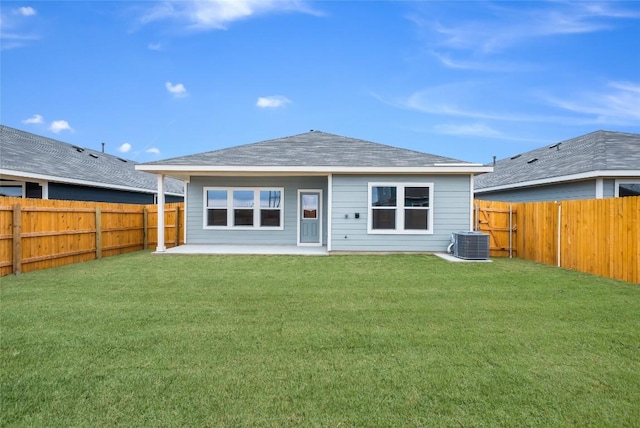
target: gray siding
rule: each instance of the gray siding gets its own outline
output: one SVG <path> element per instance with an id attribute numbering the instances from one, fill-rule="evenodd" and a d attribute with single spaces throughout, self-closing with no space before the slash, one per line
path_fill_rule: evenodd
<path id="1" fill-rule="evenodd" d="M 134 204 L 154 204 L 154 194 L 150 193 L 143 193 L 101 188 L 49 182 L 48 199 L 57 200 L 96 201 L 97 202 L 119 203 Z"/>
<path id="2" fill-rule="evenodd" d="M 476 193 L 475 198 L 482 200 L 491 200 L 509 202 L 525 202 L 548 201 L 563 200 L 592 199 L 596 197 L 596 179 L 590 180 L 563 183 L 501 191 L 482 193 Z M 604 190 L 605 198 L 608 194 L 607 185 L 605 181 L 604 186 Z"/>
<path id="3" fill-rule="evenodd" d="M 604 179 L 603 182 L 603 198 L 610 198 L 615 197 L 615 179 Z"/>
<path id="4" fill-rule="evenodd" d="M 458 231 L 468 231 L 470 226 L 470 175 L 395 176 L 383 175 L 371 176 L 349 175 L 334 175 L 332 189 L 333 199 L 332 212 L 332 250 L 337 251 L 445 251 L 450 242 L 451 234 Z M 399 235 L 367 234 L 368 212 L 368 182 L 421 182 L 434 184 L 433 209 L 433 225 L 434 233 L 430 235 L 415 235 L 405 234 Z M 357 212 L 360 219 L 354 218 Z"/>
<path id="5" fill-rule="evenodd" d="M 243 244 L 250 245 L 271 244 L 278 245 L 285 244 L 295 245 L 297 241 L 297 199 L 298 189 L 322 189 L 323 193 L 323 244 L 326 245 L 327 239 L 327 177 L 303 176 L 305 177 L 192 177 L 187 187 L 187 200 L 188 206 L 186 224 L 188 244 Z M 216 230 L 203 228 L 203 187 L 284 187 L 284 230 Z"/>

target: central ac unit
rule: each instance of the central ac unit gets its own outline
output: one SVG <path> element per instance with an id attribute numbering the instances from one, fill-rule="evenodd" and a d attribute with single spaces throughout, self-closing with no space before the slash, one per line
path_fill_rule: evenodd
<path id="1" fill-rule="evenodd" d="M 463 259 L 476 260 L 487 260 L 489 257 L 489 235 L 479 232 L 458 232 L 453 234 L 454 243 L 453 244 L 453 256 Z"/>

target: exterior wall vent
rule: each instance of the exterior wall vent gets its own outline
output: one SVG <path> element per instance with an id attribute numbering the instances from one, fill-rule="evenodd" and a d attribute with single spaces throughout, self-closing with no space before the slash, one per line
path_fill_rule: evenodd
<path id="1" fill-rule="evenodd" d="M 489 235 L 481 232 L 458 232 L 453 234 L 453 256 L 463 259 L 476 260 L 485 260 L 489 259 Z"/>

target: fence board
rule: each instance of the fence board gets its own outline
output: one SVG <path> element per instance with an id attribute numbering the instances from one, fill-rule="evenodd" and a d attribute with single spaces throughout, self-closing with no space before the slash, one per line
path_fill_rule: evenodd
<path id="1" fill-rule="evenodd" d="M 524 259 L 552 265 L 559 265 L 565 268 L 623 280 L 640 284 L 640 197 L 619 198 L 549 202 L 512 203 L 512 208 L 517 214 L 517 223 L 514 222 L 514 245 L 517 256 Z M 498 242 L 503 242 L 506 232 L 502 228 L 504 221 L 502 212 L 509 203 L 477 200 L 478 230 L 487 231 L 492 227 L 490 236 Z M 492 248 L 491 256 L 495 257 L 504 256 L 504 252 L 496 251 Z"/>
<path id="2" fill-rule="evenodd" d="M 517 248 L 515 248 L 515 231 L 517 228 L 517 211 L 511 203 L 491 201 L 482 201 L 482 204 L 476 203 L 476 217 L 475 222 L 476 226 L 476 230 L 489 234 L 490 238 L 489 243 L 490 256 L 495 257 L 505 257 L 516 256 L 517 252 Z"/>
<path id="3" fill-rule="evenodd" d="M 15 272 L 26 272 L 96 259 L 144 249 L 146 237 L 154 243 L 147 248 L 155 249 L 157 226 L 157 205 L 131 205 L 88 202 L 12 198 L 2 198 L 0 200 L 0 277 Z M 179 230 L 184 230 L 180 222 L 184 221 L 184 216 L 178 215 L 183 208 L 183 203 L 167 204 L 165 219 L 167 240 L 166 247 L 171 247 L 180 242 Z M 153 219 L 145 219 L 145 211 L 155 211 Z M 20 205 L 20 211 L 13 209 L 16 204 Z M 14 226 L 19 227 L 19 233 L 14 233 Z"/>

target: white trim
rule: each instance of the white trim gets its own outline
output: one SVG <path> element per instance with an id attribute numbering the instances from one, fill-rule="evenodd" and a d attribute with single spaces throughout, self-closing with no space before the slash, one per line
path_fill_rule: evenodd
<path id="1" fill-rule="evenodd" d="M 332 214 L 333 206 L 332 202 L 333 194 L 333 174 L 328 174 L 327 179 L 328 196 L 327 207 L 327 250 L 329 253 L 332 249 Z"/>
<path id="2" fill-rule="evenodd" d="M 40 183 L 41 189 L 41 198 L 44 200 L 48 200 L 49 198 L 49 183 L 48 181 L 44 181 Z"/>
<path id="3" fill-rule="evenodd" d="M 597 179 L 596 177 L 595 190 L 595 198 L 598 199 L 602 199 L 604 194 L 604 179 L 600 177 L 598 177 Z"/>
<path id="4" fill-rule="evenodd" d="M 284 230 L 285 194 L 283 187 L 254 187 L 232 186 L 224 187 L 211 186 L 207 187 L 203 187 L 203 229 L 208 230 Z M 260 191 L 280 191 L 280 197 L 280 226 L 260 226 L 260 211 L 263 209 L 260 206 Z M 251 208 L 253 211 L 253 225 L 249 226 L 233 226 L 234 210 L 238 208 L 233 206 L 233 191 L 254 191 L 254 204 Z M 227 191 L 227 204 L 225 208 L 219 207 L 219 209 L 227 209 L 227 226 L 212 226 L 207 224 L 207 211 L 217 207 L 208 207 L 208 201 L 207 192 L 212 190 Z M 277 209 L 270 209 L 274 211 Z"/>
<path id="5" fill-rule="evenodd" d="M 157 177 L 158 188 L 157 191 L 157 212 L 158 210 L 157 219 L 157 243 L 156 252 L 166 252 L 165 241 L 165 229 L 164 207 L 165 203 L 164 184 L 164 174 L 158 174 Z"/>
<path id="6" fill-rule="evenodd" d="M 322 189 L 298 189 L 297 196 L 297 200 L 296 219 L 297 227 L 296 240 L 297 246 L 323 246 L 323 207 L 322 203 L 323 199 L 323 193 Z M 300 239 L 301 227 L 300 228 L 301 218 L 301 214 L 300 210 L 301 202 L 301 193 L 318 193 L 319 195 L 318 219 L 319 231 L 319 243 L 302 243 Z"/>
<path id="7" fill-rule="evenodd" d="M 472 231 L 474 230 L 474 218 L 475 214 L 474 199 L 474 176 L 470 174 L 470 205 L 469 230 Z"/>
<path id="8" fill-rule="evenodd" d="M 157 164 L 151 165 L 141 164 L 135 166 L 136 170 L 150 172 L 162 172 L 168 175 L 177 174 L 181 176 L 198 175 L 204 175 L 208 173 L 215 175 L 228 173 L 248 175 L 273 173 L 279 175 L 299 175 L 303 174 L 324 175 L 331 173 L 360 174 L 416 174 L 465 173 L 480 173 L 493 172 L 493 167 L 485 166 L 477 166 L 481 164 L 436 164 L 432 166 L 414 167 L 379 167 L 315 166 L 222 166 L 200 165 L 161 165 Z"/>
<path id="9" fill-rule="evenodd" d="M 614 196 L 616 197 L 620 197 L 619 194 L 619 185 L 622 183 L 636 184 L 640 184 L 640 180 L 628 179 L 616 179 L 614 183 Z"/>
<path id="10" fill-rule="evenodd" d="M 468 163 L 462 162 L 460 163 L 434 163 L 434 166 L 439 167 L 448 166 L 457 167 L 472 166 L 474 167 L 481 166 L 479 167 L 486 166 L 480 163 Z"/>
<path id="11" fill-rule="evenodd" d="M 151 189 L 141 188 L 104 183 L 70 178 L 53 176 L 42 174 L 29 173 L 20 171 L 0 169 L 0 176 L 12 176 L 27 181 L 48 181 L 66 184 L 71 184 L 102 188 L 129 191 L 141 193 L 155 194 L 157 190 Z M 176 196 L 184 196 L 178 193 L 166 192 L 166 194 Z M 153 171 L 154 174 L 164 173 L 162 171 Z"/>
<path id="12" fill-rule="evenodd" d="M 424 182 L 368 182 L 367 209 L 367 234 L 416 235 L 430 235 L 434 233 L 433 215 L 434 205 L 434 183 Z M 404 189 L 407 187 L 425 187 L 429 188 L 429 205 L 426 209 L 428 213 L 428 229 L 424 230 L 404 229 L 404 217 L 405 213 L 404 198 Z M 372 187 L 396 187 L 396 195 L 397 201 L 395 207 L 390 209 L 394 209 L 396 213 L 396 229 L 373 229 L 372 200 Z"/>
<path id="13" fill-rule="evenodd" d="M 638 170 L 600 170 L 570 175 L 561 176 L 521 182 L 483 188 L 474 190 L 477 194 L 482 193 L 526 187 L 548 184 L 553 184 L 570 181 L 574 181 L 597 178 L 600 177 L 604 178 L 625 177 L 640 177 L 640 169 Z"/>
<path id="14" fill-rule="evenodd" d="M 188 193 L 188 183 L 184 181 L 183 193 L 184 191 L 184 215 L 183 226 L 184 224 L 183 231 L 183 241 L 185 246 L 187 243 L 187 239 L 188 233 L 187 235 L 188 219 L 187 211 L 188 209 L 188 201 L 187 197 Z"/>

